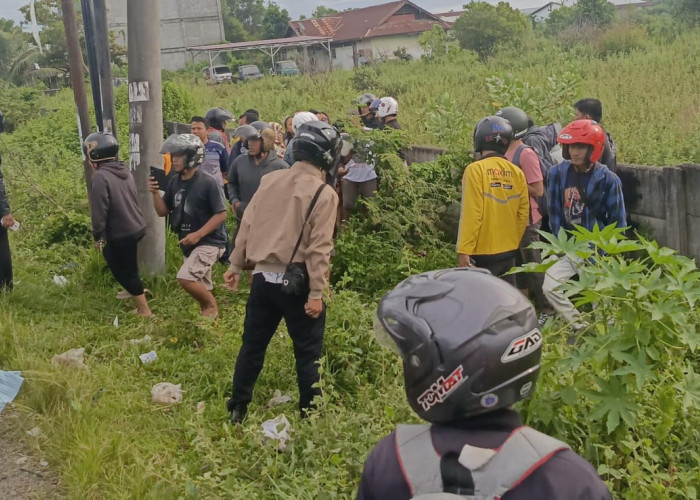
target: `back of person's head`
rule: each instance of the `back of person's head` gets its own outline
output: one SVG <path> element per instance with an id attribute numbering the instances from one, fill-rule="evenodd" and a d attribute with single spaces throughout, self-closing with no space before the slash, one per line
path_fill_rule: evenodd
<path id="1" fill-rule="evenodd" d="M 292 120 L 292 127 L 296 136 L 299 127 L 304 123 L 312 121 L 318 121 L 318 117 L 313 113 L 306 111 L 302 111 L 295 113 L 295 114 Z"/>
<path id="2" fill-rule="evenodd" d="M 205 118 L 209 123 L 210 126 L 218 130 L 223 130 L 225 122 L 233 119 L 234 117 L 231 113 L 224 109 L 220 107 L 214 107 L 209 109 L 206 113 Z"/>
<path id="3" fill-rule="evenodd" d="M 208 128 L 210 125 L 209 121 L 204 117 L 200 116 L 193 116 L 190 121 L 190 123 L 194 123 L 195 122 L 204 124 L 205 128 Z"/>
<path id="4" fill-rule="evenodd" d="M 574 108 L 582 114 L 599 123 L 602 121 L 603 113 L 602 108 L 602 104 L 600 100 L 593 98 L 585 98 L 578 101 L 574 104 Z"/>
<path id="5" fill-rule="evenodd" d="M 533 305 L 516 288 L 480 268 L 460 268 L 427 272 L 407 278 L 381 299 L 375 319 L 375 334 L 380 343 L 400 355 L 403 361 L 405 389 L 409 405 L 423 419 L 433 423 L 450 423 L 506 407 L 530 396 L 534 391 L 540 368 L 542 338 Z"/>
<path id="6" fill-rule="evenodd" d="M 119 148 L 119 144 L 117 140 L 113 135 L 108 133 L 96 132 L 87 136 L 83 144 L 84 152 L 91 162 L 96 163 L 117 159 Z"/>
<path id="7" fill-rule="evenodd" d="M 243 119 L 246 124 L 251 124 L 256 121 L 260 121 L 259 113 L 257 110 L 253 109 L 248 109 L 243 113 L 239 116 L 239 120 Z"/>
<path id="8" fill-rule="evenodd" d="M 340 158 L 340 151 L 342 147 L 342 142 L 340 134 L 335 128 L 327 123 L 318 120 L 306 122 L 300 125 L 295 136 L 292 146 L 292 150 L 294 161 L 305 161 L 314 165 L 320 169 L 333 174 Z"/>
<path id="9" fill-rule="evenodd" d="M 475 127 L 473 140 L 474 144 L 474 151 L 477 153 L 483 153 L 486 151 L 492 151 L 501 154 L 505 154 L 513 138 L 513 130 L 509 121 L 502 117 L 498 116 L 489 116 L 480 120 Z"/>
<path id="10" fill-rule="evenodd" d="M 521 139 L 526 134 L 529 127 L 527 114 L 519 108 L 511 106 L 500 109 L 495 116 L 499 116 L 509 121 L 513 130 L 513 139 Z"/>

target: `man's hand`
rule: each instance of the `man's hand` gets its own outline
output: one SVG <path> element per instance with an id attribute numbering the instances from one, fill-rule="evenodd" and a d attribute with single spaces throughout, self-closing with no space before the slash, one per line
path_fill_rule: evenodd
<path id="1" fill-rule="evenodd" d="M 153 176 L 149 176 L 148 181 L 148 187 L 149 191 L 153 194 L 159 194 L 159 188 L 158 183 Z"/>
<path id="2" fill-rule="evenodd" d="M 459 255 L 458 253 L 458 267 L 473 267 L 470 256 L 468 254 L 464 254 L 460 253 Z"/>
<path id="3" fill-rule="evenodd" d="M 198 232 L 194 232 L 189 234 L 184 238 L 179 241 L 180 244 L 184 246 L 193 246 L 197 244 L 202 238 L 202 237 Z"/>
<path id="4" fill-rule="evenodd" d="M 318 318 L 321 313 L 323 309 L 323 303 L 322 299 L 312 299 L 310 297 L 305 305 L 305 311 L 307 315 L 314 318 Z"/>
<path id="5" fill-rule="evenodd" d="M 101 239 L 99 240 L 94 241 L 94 246 L 95 250 L 100 251 L 102 251 L 103 248 L 105 243 L 104 240 Z"/>
<path id="6" fill-rule="evenodd" d="M 229 270 L 224 273 L 224 279 L 226 287 L 237 293 L 240 280 L 240 273 L 235 273 Z"/>
<path id="7" fill-rule="evenodd" d="M 237 211 L 241 204 L 241 201 L 237 201 L 232 204 L 232 208 L 233 212 L 237 212 Z"/>
<path id="8" fill-rule="evenodd" d="M 12 215 L 13 214 L 9 214 L 5 216 L 4 216 L 1 221 L 1 225 L 5 228 L 9 228 L 11 226 L 15 223 L 15 221 Z"/>

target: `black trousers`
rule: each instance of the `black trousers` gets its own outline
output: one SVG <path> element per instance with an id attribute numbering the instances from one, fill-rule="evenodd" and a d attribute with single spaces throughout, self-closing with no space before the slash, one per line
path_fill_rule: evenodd
<path id="1" fill-rule="evenodd" d="M 508 271 L 515 266 L 515 257 L 516 251 L 499 254 L 489 255 L 472 255 L 476 266 L 489 270 L 494 276 L 498 277 L 516 287 L 516 278 L 514 274 L 508 275 L 503 275 Z"/>
<path id="2" fill-rule="evenodd" d="M 107 241 L 106 245 L 103 250 L 104 257 L 114 277 L 119 283 L 123 287 L 133 296 L 138 296 L 144 294 L 144 287 L 138 273 L 137 252 L 137 247 L 140 237 L 135 236 L 124 238 L 117 240 Z"/>
<path id="3" fill-rule="evenodd" d="M 11 290 L 13 286 L 13 273 L 10 247 L 7 228 L 0 226 L 0 292 L 4 289 Z"/>
<path id="4" fill-rule="evenodd" d="M 252 399 L 253 388 L 262 369 L 267 347 L 283 317 L 293 344 L 300 397 L 299 402 L 300 412 L 310 408 L 313 398 L 321 393 L 320 389 L 311 387 L 320 380 L 316 362 L 320 360 L 325 326 L 325 306 L 319 318 L 312 318 L 305 313 L 306 297 L 286 295 L 281 290 L 281 285 L 266 282 L 261 274 L 254 274 L 250 296 L 247 304 L 241 348 L 238 354 L 234 373 L 232 397 L 226 405 L 230 412 L 234 407 L 247 406 Z"/>

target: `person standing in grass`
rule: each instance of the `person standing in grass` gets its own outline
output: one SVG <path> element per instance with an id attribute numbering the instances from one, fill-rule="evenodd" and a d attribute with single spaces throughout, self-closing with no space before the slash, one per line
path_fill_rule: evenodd
<path id="1" fill-rule="evenodd" d="M 365 463 L 357 496 L 358 500 L 465 498 L 517 500 L 612 500 L 611 494 L 594 467 L 563 442 L 524 425 L 513 404 L 534 394 L 541 366 L 542 338 L 533 306 L 517 289 L 481 270 L 470 268 L 426 272 L 406 279 L 380 300 L 373 327 L 378 343 L 402 357 L 406 397 L 412 409 L 427 424 L 419 425 L 400 425 L 373 448 Z"/>
<path id="2" fill-rule="evenodd" d="M 171 178 L 162 197 L 159 192 L 158 182 L 151 176 L 149 180 L 149 189 L 153 196 L 153 203 L 156 213 L 162 217 L 169 215 L 171 228 L 179 237 L 179 242 L 185 258 L 184 262 L 177 274 L 178 283 L 199 303 L 202 316 L 213 319 L 218 318 L 218 305 L 213 294 L 212 267 L 223 254 L 227 240 L 224 225 L 227 213 L 226 204 L 222 186 L 214 177 L 199 171 L 199 167 L 204 159 L 205 151 L 202 141 L 193 134 L 171 135 L 165 142 L 161 150 L 161 154 L 170 153 L 172 157 L 172 167 L 176 175 Z"/>
<path id="3" fill-rule="evenodd" d="M 515 286 L 515 275 L 505 275 L 515 264 L 515 258 L 529 219 L 529 201 L 527 181 L 522 170 L 506 159 L 505 154 L 514 134 L 509 121 L 499 116 L 490 116 L 478 121 L 474 131 L 474 151 L 479 159 L 466 167 L 462 182 L 462 204 L 457 247 L 459 267 L 475 266 L 485 268 Z"/>
<path id="4" fill-rule="evenodd" d="M 309 121 L 298 127 L 293 144 L 294 163 L 291 168 L 273 171 L 265 175 L 245 212 L 224 280 L 233 291 L 237 291 L 241 272 L 246 265 L 254 265 L 250 295 L 247 303 L 241 347 L 235 365 L 232 394 L 227 406 L 232 424 L 241 423 L 246 415 L 256 381 L 262 369 L 267 347 L 283 317 L 294 348 L 299 390 L 299 409 L 303 418 L 313 406 L 313 398 L 321 392 L 315 385 L 319 380 L 318 361 L 321 356 L 326 314 L 322 296 L 328 287 L 328 274 L 338 202 L 338 195 L 326 182 L 327 173 L 334 174 L 341 146 L 340 133 L 333 127 L 321 121 Z"/>
<path id="5" fill-rule="evenodd" d="M 136 187 L 132 174 L 124 163 L 118 160 L 119 145 L 115 137 L 106 133 L 92 133 L 84 140 L 84 150 L 95 171 L 92 178 L 90 202 L 91 210 L 92 231 L 96 249 L 101 250 L 114 277 L 124 288 L 135 302 L 137 306 L 136 313 L 142 316 L 153 316 L 144 293 L 144 287 L 138 273 L 137 254 L 137 243 L 145 236 L 146 228 L 143 215 L 139 206 Z"/>
<path id="6" fill-rule="evenodd" d="M 592 120 L 596 122 L 602 127 L 603 110 L 601 101 L 593 98 L 585 98 L 578 101 L 574 104 L 574 120 Z M 599 162 L 608 167 L 611 172 L 616 173 L 617 169 L 617 150 L 614 141 L 608 132 L 605 132 L 605 139 L 603 151 Z"/>
<path id="7" fill-rule="evenodd" d="M 13 286 L 13 273 L 11 255 L 8 234 L 8 228 L 12 227 L 15 222 L 11 212 L 9 203 L 7 197 L 2 172 L 0 169 L 0 291 L 7 290 L 11 290 Z M 0 135 L 4 130 L 4 115 L 0 110 Z M 2 164 L 2 158 L 0 155 L 0 168 Z"/>
<path id="8" fill-rule="evenodd" d="M 593 120 L 576 120 L 565 127 L 560 133 L 558 138 L 565 161 L 551 169 L 548 181 L 548 191 L 550 226 L 553 234 L 557 235 L 561 229 L 574 230 L 577 225 L 593 231 L 596 226 L 601 228 L 614 223 L 619 227 L 626 227 L 626 214 L 620 178 L 599 161 L 603 153 L 605 141 L 605 131 Z M 575 261 L 565 255 L 548 269 L 545 275 L 543 290 L 545 296 L 559 315 L 569 322 L 573 330 L 577 332 L 586 329 L 589 325 L 582 320 L 579 312 L 563 292 L 558 290 L 560 284 L 578 274 L 578 268 L 585 264 L 581 259 Z M 575 337 L 571 337 L 570 341 L 575 341 Z"/>

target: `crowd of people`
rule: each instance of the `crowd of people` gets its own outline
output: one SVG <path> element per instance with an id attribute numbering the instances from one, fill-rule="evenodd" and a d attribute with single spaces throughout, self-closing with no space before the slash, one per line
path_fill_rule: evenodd
<path id="1" fill-rule="evenodd" d="M 464 168 L 456 268 L 412 276 L 387 293 L 379 303 L 374 327 L 378 342 L 402 356 L 407 402 L 429 426 L 401 426 L 378 444 L 367 459 L 358 493 L 358 499 L 407 499 L 441 493 L 482 498 L 612 498 L 592 466 L 562 442 L 524 426 L 511 405 L 533 394 L 539 373 L 542 342 L 541 328 L 556 311 L 579 333 L 589 327 L 559 286 L 587 263 L 562 257 L 544 274 L 508 273 L 515 265 L 541 261 L 539 252 L 529 246 L 540 238 L 538 231 L 627 224 L 613 141 L 601 126 L 602 104 L 593 98 L 576 102 L 574 120 L 565 127 L 537 127 L 524 111 L 510 106 L 478 121 L 474 130 L 475 161 Z M 237 292 L 243 271 L 251 272 L 250 292 L 227 411 L 234 426 L 246 418 L 269 342 L 283 318 L 293 345 L 298 379 L 300 416 L 306 418 L 320 392 L 318 362 L 322 354 L 330 264 L 339 211 L 347 220 L 360 196 L 373 197 L 377 190 L 377 174 L 371 157 L 356 155 L 352 140 L 330 124 L 328 114 L 315 110 L 298 112 L 279 123 L 262 121 L 256 109 L 243 112 L 230 138 L 225 129 L 235 116 L 222 108 L 212 108 L 203 116 L 192 117 L 190 134 L 175 134 L 165 139 L 161 151 L 168 176 L 164 184 L 151 175 L 148 186 L 156 214 L 168 218 L 169 227 L 178 237 L 184 258 L 176 280 L 198 303 L 203 317 L 217 319 L 219 310 L 212 291 L 214 266 L 218 260 L 229 264 L 222 278 L 229 289 Z M 118 142 L 110 134 L 94 133 L 83 142 L 86 154 L 95 169 L 91 197 L 93 237 L 115 278 L 136 303 L 138 315 L 152 316 L 137 269 L 136 248 L 145 231 L 144 216 L 138 205 L 135 182 L 126 165 L 118 160 Z M 356 101 L 361 126 L 367 129 L 398 128 L 398 104 L 395 98 L 362 94 Z M 0 173 L 0 284 L 12 286 L 6 230 L 13 223 Z M 235 215 L 235 231 L 231 239 L 226 230 L 228 210 Z"/>

